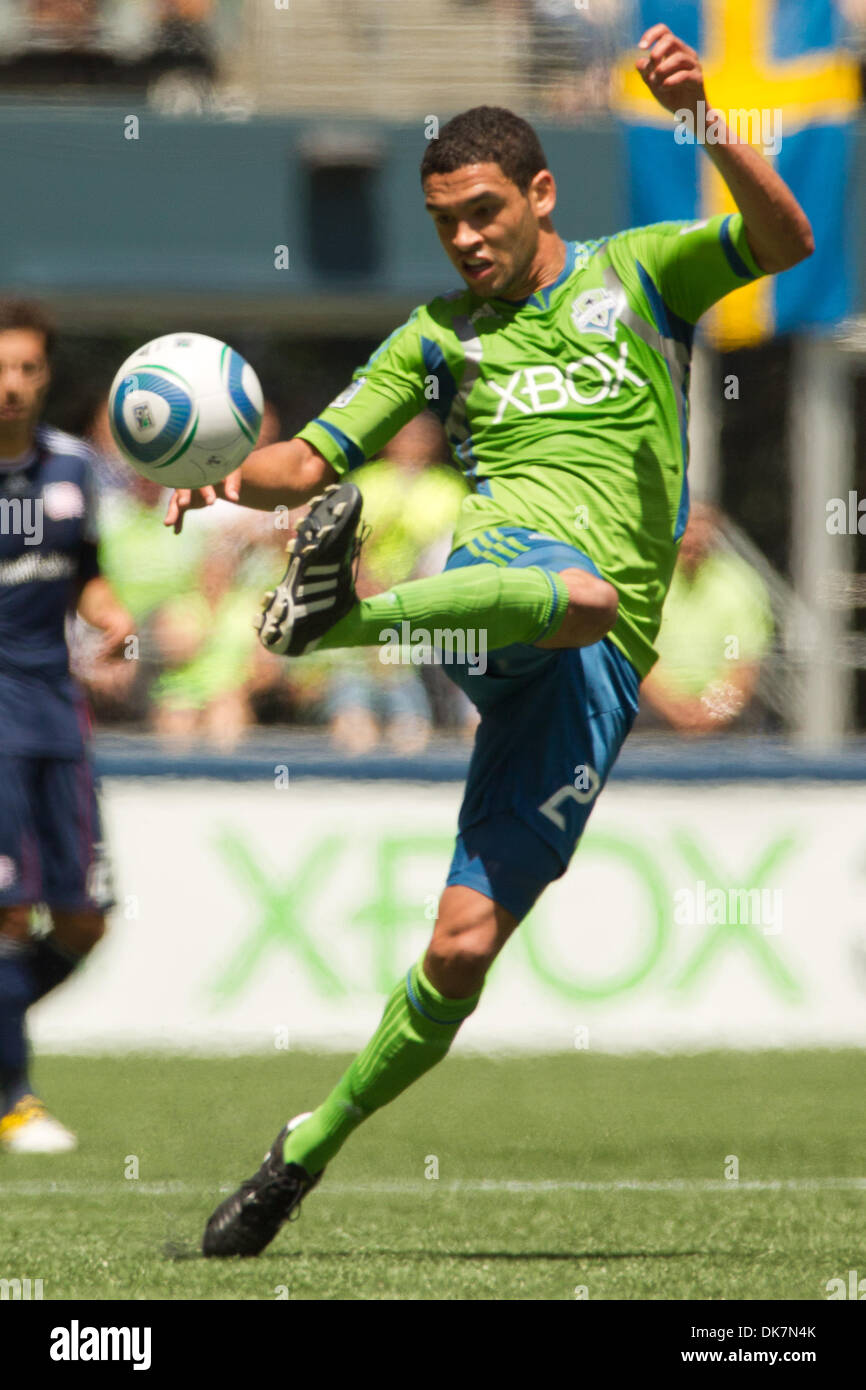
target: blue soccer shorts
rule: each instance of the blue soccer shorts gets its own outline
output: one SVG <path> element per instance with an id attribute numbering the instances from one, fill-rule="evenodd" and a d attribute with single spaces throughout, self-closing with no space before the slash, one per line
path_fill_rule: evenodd
<path id="1" fill-rule="evenodd" d="M 445 671 L 475 704 L 481 714 L 458 823 L 459 833 L 447 883 L 466 885 L 493 899 L 521 921 L 546 886 L 565 872 L 593 807 L 637 714 L 640 677 L 623 653 L 607 638 L 585 648 L 552 650 L 517 644 L 487 654 L 485 671 L 470 662 L 444 665 Z M 493 528 L 452 553 L 445 569 L 492 562 L 516 568 L 534 566 L 554 572 L 576 567 L 598 575 L 595 564 L 577 548 L 520 527 Z"/>
<path id="2" fill-rule="evenodd" d="M 67 911 L 93 910 L 105 912 L 112 904 L 110 872 L 104 848 L 96 784 L 89 760 L 10 755 L 0 756 L 0 907 L 41 904 Z"/>

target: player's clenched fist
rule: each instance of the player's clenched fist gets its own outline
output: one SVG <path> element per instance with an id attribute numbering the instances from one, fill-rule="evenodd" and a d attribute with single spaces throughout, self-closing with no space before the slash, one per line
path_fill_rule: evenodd
<path id="1" fill-rule="evenodd" d="M 698 101 L 707 102 L 702 70 L 698 54 L 680 39 L 663 23 L 651 27 L 643 34 L 638 46 L 647 52 L 635 65 L 649 89 L 662 106 L 671 113 L 687 109 L 696 115 Z"/>

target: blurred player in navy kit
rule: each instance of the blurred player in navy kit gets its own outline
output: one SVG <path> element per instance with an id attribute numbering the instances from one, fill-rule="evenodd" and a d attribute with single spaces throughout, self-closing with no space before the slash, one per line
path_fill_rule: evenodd
<path id="1" fill-rule="evenodd" d="M 12 1152 L 61 1152 L 75 1147 L 75 1137 L 34 1097 L 29 1079 L 25 1022 L 27 1009 L 64 980 L 104 933 L 104 915 L 111 902 L 108 866 L 103 851 L 96 793 L 87 751 L 88 720 L 85 702 L 69 672 L 66 621 L 74 611 L 103 633 L 103 651 L 118 651 L 134 624 L 99 573 L 94 522 L 90 450 L 80 440 L 38 423 L 50 377 L 49 360 L 54 338 L 53 324 L 37 304 L 0 298 L 0 743 L 0 1146 Z M 51 930 L 39 938 L 31 934 L 32 909 L 39 904 L 49 909 Z"/>

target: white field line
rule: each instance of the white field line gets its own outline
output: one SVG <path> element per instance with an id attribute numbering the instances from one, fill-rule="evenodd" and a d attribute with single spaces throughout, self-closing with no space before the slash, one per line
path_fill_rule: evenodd
<path id="1" fill-rule="evenodd" d="M 476 1194 L 603 1193 L 626 1192 L 648 1193 L 779 1192 L 866 1191 L 866 1178 L 841 1178 L 825 1177 L 775 1180 L 711 1180 L 693 1179 L 592 1181 L 570 1180 L 432 1180 L 343 1183 L 327 1183 L 320 1189 L 321 1195 L 419 1195 L 432 1189 L 453 1194 Z M 150 1182 L 120 1178 L 113 1183 L 43 1179 L 0 1181 L 0 1195 L 41 1198 L 50 1196 L 85 1197 L 115 1196 L 120 1192 L 136 1193 L 140 1196 L 202 1196 L 233 1192 L 233 1186 L 176 1181 Z"/>

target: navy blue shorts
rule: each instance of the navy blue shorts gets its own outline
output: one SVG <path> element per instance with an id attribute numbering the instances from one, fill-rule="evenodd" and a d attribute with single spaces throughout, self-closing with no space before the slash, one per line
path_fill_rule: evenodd
<path id="1" fill-rule="evenodd" d="M 104 847 L 95 780 L 89 760 L 0 755 L 0 907 L 42 904 L 69 911 L 88 909 L 106 911 L 112 904 L 110 872 Z"/>
<path id="2" fill-rule="evenodd" d="M 637 714 L 640 676 L 622 652 L 607 638 L 586 648 L 552 650 L 517 644 L 487 654 L 487 668 L 482 674 L 469 663 L 444 665 L 443 670 L 463 689 L 481 713 L 460 816 L 458 840 L 447 883 L 467 885 L 495 900 L 521 921 L 545 887 L 565 872 L 593 807 Z M 445 569 L 490 562 L 517 567 L 536 566 L 554 572 L 576 567 L 598 574 L 593 562 L 580 550 L 522 527 L 492 528 L 452 554 Z"/>

